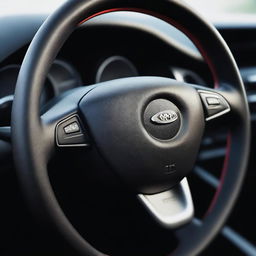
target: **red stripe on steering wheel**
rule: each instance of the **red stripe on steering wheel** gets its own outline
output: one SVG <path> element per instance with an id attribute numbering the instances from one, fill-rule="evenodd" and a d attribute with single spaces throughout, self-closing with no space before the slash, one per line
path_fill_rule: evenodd
<path id="1" fill-rule="evenodd" d="M 205 51 L 200 42 L 197 38 L 186 29 L 175 21 L 170 18 L 151 11 L 143 10 L 145 9 L 133 8 L 113 8 L 115 9 L 110 9 L 106 10 L 96 13 L 81 21 L 78 25 L 80 25 L 93 18 L 100 15 L 112 12 L 123 11 L 129 11 L 147 14 L 158 18 L 165 21 L 171 25 L 172 25 L 184 33 L 195 45 L 200 52 L 207 64 L 212 74 L 214 82 L 214 88 L 218 88 L 219 86 L 219 80 L 214 66 L 206 51 Z M 223 186 L 226 174 L 227 174 L 229 159 L 230 159 L 231 137 L 231 133 L 229 132 L 227 136 L 226 149 L 226 153 L 224 162 L 223 167 L 221 172 L 220 181 L 217 189 L 213 198 L 205 215 L 206 216 L 212 211 L 216 204 L 218 198 Z"/>

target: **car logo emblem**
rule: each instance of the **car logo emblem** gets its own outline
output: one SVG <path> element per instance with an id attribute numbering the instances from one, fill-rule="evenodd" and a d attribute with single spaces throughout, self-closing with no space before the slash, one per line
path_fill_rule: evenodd
<path id="1" fill-rule="evenodd" d="M 167 110 L 160 112 L 151 117 L 151 121 L 158 124 L 168 124 L 173 122 L 177 120 L 178 118 L 178 116 L 176 112 L 172 110 Z"/>

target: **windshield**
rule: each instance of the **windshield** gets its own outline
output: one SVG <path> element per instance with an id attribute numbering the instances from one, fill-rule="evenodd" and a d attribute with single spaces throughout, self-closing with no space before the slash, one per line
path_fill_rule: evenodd
<path id="1" fill-rule="evenodd" d="M 64 2 L 67 0 L 0 0 L 0 14 L 1 16 L 15 14 L 32 14 L 43 13 L 48 14 L 52 12 L 57 8 Z"/>
<path id="2" fill-rule="evenodd" d="M 186 2 L 190 4 L 190 5 L 204 13 L 209 14 L 255 14 L 256 12 L 256 1 L 254 0 L 186 0 Z"/>
<path id="3" fill-rule="evenodd" d="M 234 16 L 240 20 L 245 17 L 247 18 L 256 16 L 256 0 L 183 0 L 196 9 L 204 16 L 213 21 L 218 20 L 221 16 L 221 19 L 230 17 L 231 15 L 234 19 Z M 68 0 L 0 0 L 0 14 L 1 16 L 13 14 L 29 14 L 44 13 L 48 14 L 52 12 L 64 2 Z"/>

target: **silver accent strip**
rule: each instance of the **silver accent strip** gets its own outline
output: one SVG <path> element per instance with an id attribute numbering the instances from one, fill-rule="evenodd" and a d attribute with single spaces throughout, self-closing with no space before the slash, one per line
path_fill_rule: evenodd
<path id="1" fill-rule="evenodd" d="M 193 218 L 194 212 L 194 208 L 190 190 L 186 177 L 180 182 L 180 184 L 170 190 L 161 193 L 150 195 L 139 194 L 138 197 L 143 204 L 145 205 L 149 212 L 162 226 L 170 228 L 175 228 L 180 226 L 188 222 Z"/>
<path id="2" fill-rule="evenodd" d="M 207 121 L 214 119 L 223 115 L 229 112 L 230 112 L 230 108 L 225 110 L 221 112 L 219 112 L 219 113 L 205 119 Z"/>

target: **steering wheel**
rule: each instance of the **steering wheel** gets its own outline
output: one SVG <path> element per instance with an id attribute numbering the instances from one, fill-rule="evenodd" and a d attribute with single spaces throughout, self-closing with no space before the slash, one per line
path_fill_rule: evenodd
<path id="1" fill-rule="evenodd" d="M 173 229 L 180 243 L 172 255 L 195 255 L 208 245 L 224 223 L 238 195 L 246 169 L 250 140 L 250 120 L 244 87 L 235 62 L 228 48 L 216 29 L 181 1 L 167 0 L 150 1 L 146 0 L 72 0 L 67 2 L 46 20 L 35 36 L 25 56 L 17 82 L 12 115 L 12 136 L 17 173 L 29 202 L 50 220 L 64 238 L 82 255 L 104 255 L 86 241 L 71 224 L 57 201 L 48 177 L 47 166 L 57 148 L 95 146 L 104 160 L 111 169 L 130 190 L 137 194 L 140 201 L 158 222 L 168 228 Z M 144 13 L 160 18 L 179 29 L 191 39 L 200 51 L 210 69 L 215 82 L 215 89 L 188 84 L 167 78 L 157 77 L 143 77 L 125 78 L 101 83 L 73 90 L 61 98 L 44 114 L 40 116 L 40 96 L 47 73 L 58 52 L 68 37 L 79 25 L 96 16 L 113 11 L 128 11 Z M 221 183 L 209 210 L 200 226 L 191 221 L 193 216 L 193 203 L 186 177 L 192 170 L 197 156 L 205 126 L 221 116 L 229 121 L 228 147 L 222 175 Z"/>

